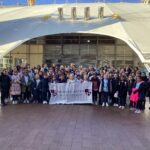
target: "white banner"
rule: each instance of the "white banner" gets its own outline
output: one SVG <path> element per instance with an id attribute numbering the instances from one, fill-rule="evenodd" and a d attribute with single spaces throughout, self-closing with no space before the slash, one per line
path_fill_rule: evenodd
<path id="1" fill-rule="evenodd" d="M 77 82 L 61 83 L 50 83 L 49 86 L 50 94 L 51 92 L 50 104 L 92 104 L 92 83 L 87 81 L 85 81 L 81 83 Z"/>

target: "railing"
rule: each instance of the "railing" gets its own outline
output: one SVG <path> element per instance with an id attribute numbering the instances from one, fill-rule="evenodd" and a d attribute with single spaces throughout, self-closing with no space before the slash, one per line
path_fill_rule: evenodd
<path id="1" fill-rule="evenodd" d="M 134 3 L 139 3 L 144 1 L 142 0 L 36 0 L 36 4 L 38 5 L 43 4 L 53 4 L 68 3 L 93 3 L 97 2 L 112 3 L 116 3 L 117 1 L 117 3 L 121 2 Z M 27 1 L 29 0 L 0 0 L 0 6 L 24 6 L 28 5 Z"/>

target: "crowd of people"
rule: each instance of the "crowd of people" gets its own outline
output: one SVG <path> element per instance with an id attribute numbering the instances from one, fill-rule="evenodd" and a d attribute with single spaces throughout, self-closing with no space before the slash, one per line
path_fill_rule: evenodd
<path id="1" fill-rule="evenodd" d="M 14 69 L 4 69 L 1 73 L 0 77 L 1 97 L 1 105 L 5 106 L 8 102 L 13 104 L 28 103 L 36 103 L 49 104 L 51 94 L 49 90 L 49 83 L 64 83 L 72 81 L 77 82 L 82 82 L 85 80 L 92 82 L 92 96 L 93 104 L 101 105 L 103 107 L 116 106 L 121 109 L 124 109 L 127 105 L 127 99 L 129 96 L 130 102 L 129 107 L 136 113 L 141 113 L 145 109 L 145 105 L 146 97 L 150 97 L 150 76 L 146 76 L 146 72 L 141 72 L 138 67 L 133 68 L 129 66 L 125 68 L 121 68 L 117 69 L 112 67 L 106 66 L 100 68 L 96 68 L 91 65 L 87 66 L 89 67 L 77 66 L 73 63 L 68 66 L 58 65 L 54 64 L 50 67 L 46 64 L 41 65 L 43 66 L 38 65 L 37 67 L 31 68 L 30 65 L 18 66 L 14 67 Z"/>

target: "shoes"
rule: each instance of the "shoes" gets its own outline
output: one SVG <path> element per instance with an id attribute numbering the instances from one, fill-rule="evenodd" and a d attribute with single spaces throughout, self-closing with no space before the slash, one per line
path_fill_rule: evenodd
<path id="1" fill-rule="evenodd" d="M 119 106 L 119 109 L 123 108 L 121 107 L 123 106 Z"/>
<path id="2" fill-rule="evenodd" d="M 109 106 L 107 102 L 106 105 L 107 108 Z"/>
<path id="3" fill-rule="evenodd" d="M 6 98 L 5 101 L 7 103 L 11 100 L 8 98 Z"/>
<path id="4" fill-rule="evenodd" d="M 13 105 L 17 104 L 17 101 L 13 101 L 12 103 Z"/>
<path id="5" fill-rule="evenodd" d="M 125 109 L 125 106 L 119 106 L 119 109 L 123 109 L 121 110 Z"/>
<path id="6" fill-rule="evenodd" d="M 130 109 L 131 111 L 135 111 L 135 108 L 131 107 Z"/>
<path id="7" fill-rule="evenodd" d="M 43 101 L 43 104 L 47 104 L 47 101 Z"/>
<path id="8" fill-rule="evenodd" d="M 118 104 L 114 104 L 113 106 L 118 107 Z"/>
<path id="9" fill-rule="evenodd" d="M 105 103 L 102 103 L 102 107 L 106 106 L 105 105 Z"/>
<path id="10" fill-rule="evenodd" d="M 136 114 L 140 114 L 141 112 L 141 110 L 136 110 L 135 112 Z"/>
<path id="11" fill-rule="evenodd" d="M 122 110 L 126 108 L 124 107 L 123 105 L 121 108 Z"/>
<path id="12" fill-rule="evenodd" d="M 98 105 L 98 101 L 97 102 L 96 100 L 95 105 Z"/>

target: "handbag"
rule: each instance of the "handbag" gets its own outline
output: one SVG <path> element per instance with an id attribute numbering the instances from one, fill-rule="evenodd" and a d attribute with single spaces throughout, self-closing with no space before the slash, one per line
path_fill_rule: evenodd
<path id="1" fill-rule="evenodd" d="M 134 93 L 134 91 L 138 90 L 136 88 L 132 88 L 132 92 L 130 96 L 130 100 L 131 102 L 135 102 L 136 103 L 138 101 L 139 97 L 139 93 L 138 92 Z"/>
<path id="2" fill-rule="evenodd" d="M 114 94 L 114 98 L 118 98 L 118 92 L 117 90 Z"/>

